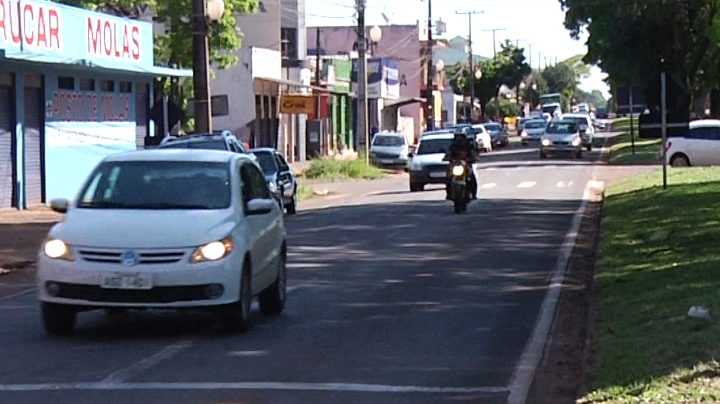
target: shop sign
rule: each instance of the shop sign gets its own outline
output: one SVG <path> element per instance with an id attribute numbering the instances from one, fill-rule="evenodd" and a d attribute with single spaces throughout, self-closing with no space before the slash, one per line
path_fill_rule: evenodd
<path id="1" fill-rule="evenodd" d="M 46 117 L 55 121 L 78 122 L 126 122 L 132 120 L 131 111 L 131 94 L 102 93 L 100 92 L 68 91 L 58 90 L 54 92 L 52 100 L 46 103 Z"/>
<path id="2" fill-rule="evenodd" d="M 0 49 L 9 50 L 8 54 L 11 58 L 13 52 L 32 54 L 59 55 L 69 59 L 84 59 L 90 61 L 109 61 L 114 63 L 149 67 L 153 66 L 153 32 L 151 23 L 121 18 L 46 1 L 30 0 L 0 0 Z"/>
<path id="3" fill-rule="evenodd" d="M 282 94 L 280 101 L 280 113 L 285 114 L 311 114 L 314 110 L 314 100 L 312 96 L 295 94 Z"/>

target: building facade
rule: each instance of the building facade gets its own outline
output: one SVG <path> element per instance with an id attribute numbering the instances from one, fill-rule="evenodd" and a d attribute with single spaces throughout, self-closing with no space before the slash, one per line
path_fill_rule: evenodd
<path id="1" fill-rule="evenodd" d="M 147 137 L 154 135 L 148 112 L 153 101 L 150 89 L 154 78 L 162 75 L 191 76 L 191 72 L 154 66 L 152 27 L 150 23 L 120 18 L 45 1 L 22 0 L 22 14 L 17 0 L 0 0 L 0 208 L 24 208 L 49 202 L 53 198 L 73 199 L 90 172 L 101 159 L 110 154 L 144 147 Z"/>

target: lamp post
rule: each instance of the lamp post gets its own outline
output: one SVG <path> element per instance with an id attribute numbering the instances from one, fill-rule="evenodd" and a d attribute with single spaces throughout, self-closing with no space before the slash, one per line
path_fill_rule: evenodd
<path id="1" fill-rule="evenodd" d="M 470 113 L 470 117 L 472 123 L 473 112 L 474 110 L 474 88 L 475 82 L 473 82 L 473 86 L 471 94 L 472 94 L 471 98 Z M 482 79 L 483 75 L 482 71 L 478 69 L 476 69 L 473 74 L 474 77 L 476 81 L 480 81 Z M 481 119 L 484 113 L 484 105 L 482 105 L 483 109 L 481 112 Z M 472 67 L 475 68 L 475 66 Z"/>
<path id="2" fill-rule="evenodd" d="M 371 48 L 370 46 L 371 56 L 375 57 L 377 50 L 377 46 L 382 37 L 382 30 L 379 26 L 375 25 L 370 29 L 369 34 L 371 42 Z"/>
<path id="3" fill-rule="evenodd" d="M 532 87 L 531 100 L 531 108 L 535 109 L 534 108 L 534 96 L 537 90 L 537 84 L 535 83 L 533 83 L 531 89 Z"/>
<path id="4" fill-rule="evenodd" d="M 192 32 L 193 78 L 194 96 L 193 105 L 194 109 L 195 129 L 195 133 L 208 133 L 212 131 L 211 122 L 211 113 L 209 79 L 209 66 L 208 35 L 209 26 L 208 21 L 218 21 L 222 17 L 224 10 L 224 0 L 207 0 L 207 4 L 204 0 L 192 0 L 192 6 L 193 28 Z"/>
<path id="5" fill-rule="evenodd" d="M 520 90 L 516 95 L 518 105 L 522 106 L 521 97 L 521 92 L 524 92 L 525 88 L 526 90 L 526 86 L 525 82 L 521 82 L 519 85 L 519 90 Z"/>

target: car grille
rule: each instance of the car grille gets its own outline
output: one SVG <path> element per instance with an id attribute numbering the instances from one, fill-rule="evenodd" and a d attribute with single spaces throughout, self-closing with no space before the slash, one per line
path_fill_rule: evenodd
<path id="1" fill-rule="evenodd" d="M 558 145 L 566 145 L 570 144 L 570 142 L 564 141 L 554 141 L 553 144 Z"/>
<path id="2" fill-rule="evenodd" d="M 98 286 L 63 283 L 58 283 L 59 289 L 56 297 L 63 298 L 96 302 L 121 303 L 163 303 L 182 302 L 204 300 L 208 300 L 205 290 L 208 285 L 179 286 L 167 287 L 155 287 L 149 290 L 132 290 L 104 289 Z"/>
<path id="3" fill-rule="evenodd" d="M 432 172 L 443 171 L 447 171 L 448 169 L 448 165 L 440 164 L 434 164 L 430 165 L 427 165 L 424 167 L 426 171 Z"/>
<path id="4" fill-rule="evenodd" d="M 156 251 L 138 252 L 139 257 L 138 264 L 170 264 L 180 262 L 183 258 L 186 252 L 175 250 L 169 251 Z M 123 251 L 111 250 L 102 250 L 80 249 L 79 254 L 84 261 L 98 263 L 121 263 Z"/>
<path id="5" fill-rule="evenodd" d="M 379 158 L 383 158 L 392 159 L 399 158 L 399 154 L 388 153 L 374 152 L 375 157 Z"/>

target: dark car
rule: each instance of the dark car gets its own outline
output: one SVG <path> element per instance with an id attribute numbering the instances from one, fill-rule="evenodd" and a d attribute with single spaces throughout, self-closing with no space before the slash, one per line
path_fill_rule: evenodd
<path id="1" fill-rule="evenodd" d="M 224 150 L 239 153 L 248 154 L 248 151 L 242 143 L 229 131 L 216 131 L 212 133 L 191 134 L 180 136 L 170 136 L 163 139 L 158 147 L 159 148 L 203 149 L 220 150 Z"/>
<path id="2" fill-rule="evenodd" d="M 483 125 L 488 133 L 490 134 L 493 144 L 499 146 L 504 146 L 508 145 L 509 141 L 508 135 L 505 129 L 500 124 L 496 123 L 484 123 Z"/>
<path id="3" fill-rule="evenodd" d="M 287 214 L 292 215 L 296 213 L 297 199 L 297 183 L 295 175 L 287 162 L 280 152 L 272 148 L 258 148 L 249 150 L 255 157 L 257 162 L 263 170 L 270 190 L 282 208 L 286 210 Z"/>

